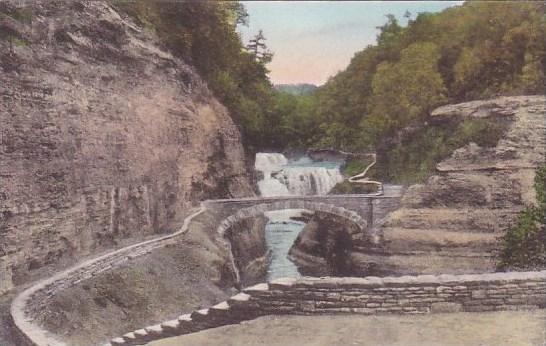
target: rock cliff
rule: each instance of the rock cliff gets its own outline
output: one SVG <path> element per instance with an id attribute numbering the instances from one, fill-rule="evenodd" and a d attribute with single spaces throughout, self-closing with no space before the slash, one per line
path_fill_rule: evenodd
<path id="1" fill-rule="evenodd" d="M 350 255 L 350 275 L 426 274 L 449 273 L 477 273 L 494 271 L 501 237 L 515 221 L 519 212 L 527 205 L 537 203 L 533 183 L 536 169 L 545 164 L 546 146 L 546 96 L 518 96 L 463 103 L 441 107 L 432 112 L 432 121 L 439 122 L 467 117 L 486 118 L 490 121 L 505 123 L 506 129 L 497 144 L 490 148 L 483 148 L 471 143 L 454 151 L 451 156 L 437 165 L 435 174 L 428 179 L 426 183 L 410 186 L 403 195 L 400 207 L 379 222 L 379 242 L 372 244 L 354 242 Z M 315 217 L 302 232 L 291 251 L 292 257 L 302 270 L 306 271 L 323 269 L 328 275 L 327 254 L 320 249 L 333 240 L 333 235 L 342 233 L 348 226 L 341 224 L 330 224 Z"/>
<path id="2" fill-rule="evenodd" d="M 4 1 L 0 6 L 0 170 L 0 292 L 32 279 L 39 271 L 43 276 L 48 266 L 67 265 L 84 256 L 159 232 L 169 232 L 177 221 L 200 200 L 213 197 L 245 196 L 253 193 L 247 178 L 240 136 L 227 111 L 211 94 L 205 84 L 191 67 L 161 48 L 155 37 L 103 1 L 75 1 L 62 4 L 48 1 L 33 1 L 25 8 L 29 21 L 16 16 L 18 1 Z"/>
<path id="3" fill-rule="evenodd" d="M 364 272 L 363 268 L 356 267 L 351 258 L 357 244 L 366 243 L 360 238 L 362 233 L 354 223 L 343 218 L 319 212 L 315 212 L 304 228 L 299 234 L 289 252 L 290 259 L 297 265 L 300 273 L 307 276 L 355 276 Z"/>
<path id="4" fill-rule="evenodd" d="M 254 284 L 265 281 L 269 262 L 269 253 L 266 245 L 265 232 L 265 228 L 268 220 L 264 215 L 256 217 L 245 219 L 238 222 L 230 228 L 225 237 L 229 240 L 233 256 L 234 264 L 239 273 L 241 286 L 245 287 Z"/>
<path id="5" fill-rule="evenodd" d="M 518 96 L 463 103 L 441 107 L 431 113 L 434 122 L 450 117 L 477 117 L 507 123 L 507 129 L 495 147 L 483 148 L 471 143 L 457 150 L 448 158 L 437 165 L 436 174 L 430 177 L 425 184 L 410 186 L 402 199 L 402 207 L 390 215 L 383 228 L 382 253 L 365 256 L 366 260 L 371 261 L 387 272 L 406 273 L 460 273 L 493 271 L 495 267 L 495 254 L 499 247 L 499 239 L 514 222 L 519 212 L 527 205 L 537 203 L 533 183 L 536 168 L 545 164 L 546 144 L 546 98 L 542 96 Z"/>

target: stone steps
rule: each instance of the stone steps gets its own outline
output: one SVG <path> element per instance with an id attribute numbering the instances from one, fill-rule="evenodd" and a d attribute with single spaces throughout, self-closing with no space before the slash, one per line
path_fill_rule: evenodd
<path id="1" fill-rule="evenodd" d="M 152 340 L 214 327 L 225 324 L 232 324 L 266 315 L 293 314 L 297 315 L 324 314 L 341 314 L 345 313 L 370 315 L 389 314 L 408 314 L 443 313 L 464 311 L 471 312 L 478 312 L 544 308 L 546 304 L 546 271 L 540 272 L 520 272 L 471 275 L 429 275 L 386 277 L 319 277 L 283 278 L 245 288 L 242 293 L 212 307 L 181 316 L 177 319 L 141 329 L 112 340 L 108 345 L 131 345 L 144 344 Z M 190 329 L 183 328 L 182 325 L 189 325 Z"/>
<path id="2" fill-rule="evenodd" d="M 518 210 L 510 209 L 450 208 L 421 208 L 417 209 L 407 208 L 402 208 L 390 213 L 383 226 L 386 227 L 397 227 L 413 229 L 424 229 L 437 230 L 458 231 L 478 233 L 502 233 L 511 226 L 512 221 L 518 213 Z"/>
<path id="3" fill-rule="evenodd" d="M 112 339 L 108 345 L 144 345 L 154 340 L 191 333 L 206 329 L 218 327 L 224 325 L 237 323 L 241 321 L 256 318 L 258 315 L 254 305 L 250 300 L 250 295 L 246 293 L 239 293 L 228 300 L 215 305 L 210 308 L 193 311 L 192 313 L 182 315 L 175 319 L 164 322 L 160 324 L 150 326 L 127 333 L 120 337 Z M 255 288 L 248 288 L 249 291 L 255 290 L 259 291 L 263 288 L 256 284 Z"/>

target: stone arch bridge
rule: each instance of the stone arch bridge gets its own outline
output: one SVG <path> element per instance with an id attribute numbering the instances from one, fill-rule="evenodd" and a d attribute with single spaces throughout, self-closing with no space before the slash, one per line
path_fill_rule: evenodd
<path id="1" fill-rule="evenodd" d="M 381 195 L 362 194 L 340 195 L 300 196 L 260 197 L 233 199 L 210 200 L 203 203 L 204 207 L 215 212 L 219 215 L 220 222 L 217 231 L 222 234 L 238 222 L 244 219 L 255 217 L 269 211 L 288 209 L 305 209 L 313 211 L 318 211 L 342 217 L 355 223 L 361 230 L 369 235 L 375 227 L 380 224 L 387 214 L 398 207 L 402 193 L 402 186 L 392 186 L 385 189 Z"/>

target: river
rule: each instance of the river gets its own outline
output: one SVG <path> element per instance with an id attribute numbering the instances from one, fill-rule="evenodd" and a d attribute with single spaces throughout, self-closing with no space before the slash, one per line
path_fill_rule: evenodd
<path id="1" fill-rule="evenodd" d="M 256 153 L 255 169 L 264 175 L 258 183 L 258 187 L 262 197 L 301 195 L 325 195 L 338 183 L 344 179 L 340 171 L 340 164 L 336 162 L 316 162 L 305 156 L 292 160 L 287 159 L 282 153 Z M 305 223 L 292 220 L 291 217 L 300 215 L 303 210 L 291 209 L 269 212 L 265 214 L 269 220 L 266 226 L 266 244 L 271 254 L 271 260 L 268 268 L 267 279 L 271 280 L 282 277 L 299 277 L 300 275 L 295 264 L 288 259 L 288 253 L 298 234 L 304 227 Z"/>

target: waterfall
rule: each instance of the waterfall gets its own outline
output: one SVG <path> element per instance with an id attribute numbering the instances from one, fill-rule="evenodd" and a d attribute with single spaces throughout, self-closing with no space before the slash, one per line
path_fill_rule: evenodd
<path id="1" fill-rule="evenodd" d="M 277 153 L 256 153 L 255 169 L 263 173 L 263 177 L 258 183 L 258 187 L 262 196 L 266 197 L 273 196 L 306 195 L 322 195 L 326 194 L 338 183 L 343 181 L 343 177 L 340 172 L 338 164 L 326 163 L 316 163 L 307 158 L 303 158 L 294 162 L 289 162 L 283 154 Z"/>
<path id="2" fill-rule="evenodd" d="M 291 167 L 283 170 L 274 177 L 282 182 L 288 189 L 291 195 L 325 195 L 338 183 L 344 181 L 339 169 L 326 168 L 324 167 Z"/>
<path id="3" fill-rule="evenodd" d="M 265 197 L 274 196 L 286 196 L 291 195 L 287 187 L 278 180 L 274 179 L 272 175 L 281 170 L 283 166 L 287 164 L 288 161 L 283 154 L 277 153 L 257 153 L 255 160 L 255 170 L 263 172 L 263 178 L 258 183 L 258 187 L 261 195 Z"/>
<path id="4" fill-rule="evenodd" d="M 338 183 L 344 181 L 339 169 L 339 163 L 327 162 L 314 162 L 308 157 L 303 157 L 295 161 L 289 161 L 282 153 L 256 153 L 255 169 L 264 175 L 258 183 L 258 187 L 262 197 L 300 195 L 325 195 Z M 266 243 L 271 255 L 267 276 L 268 281 L 279 277 L 299 277 L 300 275 L 295 264 L 288 259 L 288 253 L 298 234 L 304 228 L 304 223 L 293 221 L 291 217 L 301 215 L 302 210 L 279 210 L 265 213 L 269 220 L 265 229 Z"/>
<path id="5" fill-rule="evenodd" d="M 255 159 L 255 169 L 260 171 L 269 170 L 275 170 L 289 163 L 284 155 L 280 153 L 257 153 Z"/>

